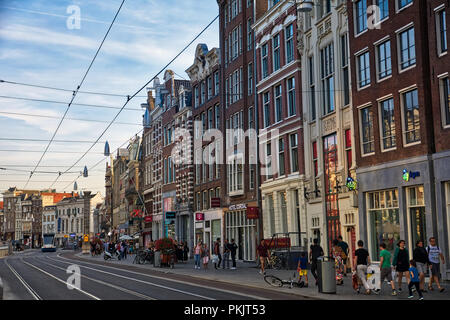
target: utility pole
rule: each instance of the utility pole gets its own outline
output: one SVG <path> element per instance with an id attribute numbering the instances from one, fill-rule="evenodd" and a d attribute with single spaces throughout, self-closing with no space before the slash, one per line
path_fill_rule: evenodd
<path id="1" fill-rule="evenodd" d="M 84 221 L 83 228 L 83 232 L 82 253 L 84 254 L 89 254 L 90 252 L 90 242 L 92 235 L 89 234 L 90 226 L 90 196 L 91 192 L 89 191 L 85 191 L 84 193 L 83 191 L 84 203 L 84 208 L 83 217 Z"/>

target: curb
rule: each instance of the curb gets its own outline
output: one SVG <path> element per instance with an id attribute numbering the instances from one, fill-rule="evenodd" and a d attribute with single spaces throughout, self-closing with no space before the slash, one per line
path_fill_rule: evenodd
<path id="1" fill-rule="evenodd" d="M 146 270 L 154 271 L 168 275 L 166 274 L 172 274 L 186 276 L 199 279 L 219 282 L 224 283 L 237 285 L 249 287 L 255 289 L 263 289 L 278 293 L 289 294 L 302 297 L 304 298 L 320 300 L 329 300 L 322 298 L 308 295 L 295 292 L 286 292 L 274 289 L 270 287 L 262 286 L 258 286 L 250 284 L 243 284 L 239 282 L 231 281 L 225 281 L 221 279 L 214 279 L 201 277 L 201 276 L 186 274 L 177 273 L 156 268 L 152 267 L 152 268 Z M 83 258 L 84 257 L 78 254 L 73 254 L 79 258 Z M 147 268 L 142 268 L 135 265 L 130 265 L 141 269 L 145 269 Z M 85 258 L 81 260 L 91 260 Z M 116 263 L 109 263 L 113 265 L 116 265 Z"/>

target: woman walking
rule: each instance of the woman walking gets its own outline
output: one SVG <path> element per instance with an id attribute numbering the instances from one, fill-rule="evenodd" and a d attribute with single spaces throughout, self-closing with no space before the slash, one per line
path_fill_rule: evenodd
<path id="1" fill-rule="evenodd" d="M 259 273 L 265 275 L 265 262 L 268 257 L 268 250 L 263 239 L 260 242 L 259 246 L 257 248 L 257 254 L 259 258 L 260 262 L 260 265 L 261 269 Z"/>
<path id="2" fill-rule="evenodd" d="M 397 273 L 398 281 L 398 292 L 401 293 L 402 291 L 401 284 L 402 286 L 402 279 L 404 275 L 406 279 L 407 279 L 408 286 L 410 281 L 409 274 L 409 268 L 410 266 L 409 261 L 410 261 L 409 257 L 409 253 L 407 249 L 405 247 L 405 240 L 401 240 L 397 243 L 397 247 L 394 254 L 393 265 L 394 266 Z"/>
<path id="3" fill-rule="evenodd" d="M 332 255 L 335 260 L 336 274 L 336 281 L 338 285 L 342 285 L 343 283 L 343 270 L 344 266 L 343 261 L 343 255 L 345 254 L 342 250 L 342 249 L 339 245 L 339 241 L 335 239 L 333 242 Z"/>
<path id="4" fill-rule="evenodd" d="M 425 274 L 427 270 L 427 265 L 429 264 L 428 255 L 427 251 L 426 250 L 423 245 L 423 241 L 419 239 L 416 243 L 416 247 L 413 252 L 413 260 L 415 261 L 417 270 L 419 275 L 420 288 L 422 292 L 427 292 L 425 289 Z"/>
<path id="5" fill-rule="evenodd" d="M 210 250 L 208 249 L 206 244 L 204 244 L 203 246 L 202 255 L 202 259 L 203 265 L 205 272 L 208 268 L 208 266 L 210 255 Z"/>
<path id="6" fill-rule="evenodd" d="M 195 269 L 200 269 L 200 262 L 202 251 L 202 241 L 199 241 L 195 247 L 194 250 Z"/>

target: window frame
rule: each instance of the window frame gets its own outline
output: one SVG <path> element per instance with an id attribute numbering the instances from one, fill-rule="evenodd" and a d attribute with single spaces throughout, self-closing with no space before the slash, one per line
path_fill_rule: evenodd
<path id="1" fill-rule="evenodd" d="M 371 74 L 370 65 L 370 53 L 368 49 L 365 50 L 365 51 L 357 54 L 356 56 L 357 82 L 357 86 L 358 90 L 362 90 L 370 86 L 371 84 L 371 77 L 370 72 Z M 364 58 L 364 69 L 361 69 L 362 65 L 361 62 L 361 58 Z M 366 74 L 366 78 L 362 81 L 362 73 Z"/>
<path id="2" fill-rule="evenodd" d="M 442 121 L 441 121 L 443 129 L 449 129 L 450 127 L 450 84 L 449 73 L 445 73 L 447 74 L 442 75 L 438 78 L 439 84 L 439 92 L 441 111 L 441 115 Z M 447 84 L 446 91 L 444 88 L 446 87 L 441 83 L 446 80 Z M 447 94 L 447 99 L 445 99 L 445 94 Z M 445 102 L 447 102 L 447 105 L 445 105 Z"/>
<path id="3" fill-rule="evenodd" d="M 380 82 L 392 77 L 392 55 L 391 42 L 390 38 L 388 38 L 383 41 L 379 42 L 375 45 L 376 65 L 376 76 L 377 82 Z M 390 67 L 390 69 L 385 68 L 387 69 L 384 72 L 386 75 L 382 77 L 380 76 L 383 72 L 381 71 L 382 61 L 384 61 L 384 65 L 387 65 L 388 60 L 389 61 Z M 380 52 L 381 46 L 384 46 L 385 50 L 384 51 L 385 59 L 381 61 L 381 57 Z M 387 43 L 389 43 L 389 57 L 387 57 L 387 53 L 386 46 Z M 389 71 L 389 73 L 386 72 Z"/>
<path id="4" fill-rule="evenodd" d="M 397 45 L 398 67 L 398 72 L 401 73 L 409 70 L 416 67 L 417 63 L 416 43 L 415 36 L 415 28 L 413 24 L 412 23 L 402 28 L 401 30 L 397 31 Z M 409 33 L 408 36 L 408 48 L 407 46 L 408 56 L 408 65 L 404 67 L 405 62 L 402 59 L 402 54 L 405 49 L 403 49 L 402 44 L 402 34 L 403 34 L 412 30 L 411 29 L 413 30 L 414 50 L 414 57 L 413 59 L 409 56 L 411 47 L 413 47 L 409 45 L 410 44 Z M 412 59 L 415 63 L 411 63 Z"/>
<path id="5" fill-rule="evenodd" d="M 413 88 L 408 88 L 403 90 L 400 92 L 400 96 L 402 123 L 402 134 L 403 146 L 406 147 L 413 146 L 419 144 L 421 144 L 422 136 L 421 126 L 420 121 L 420 109 L 419 96 L 419 92 L 417 87 L 411 87 Z M 414 92 L 415 90 L 417 93 L 417 103 L 418 101 L 417 109 L 419 112 L 419 114 L 417 118 L 419 137 L 419 139 L 414 141 L 410 142 L 407 141 L 407 134 L 413 130 L 406 131 L 406 126 L 406 113 L 405 106 L 406 108 L 406 103 L 405 99 L 407 94 Z"/>
<path id="6" fill-rule="evenodd" d="M 380 132 L 380 146 L 382 152 L 387 152 L 392 151 L 397 149 L 396 132 L 397 130 L 395 120 L 395 105 L 393 95 L 385 97 L 381 100 L 378 101 L 379 126 Z M 384 131 L 384 103 L 388 102 L 391 101 L 392 111 L 392 116 L 391 120 L 392 124 L 390 126 L 390 136 L 384 136 L 385 132 Z M 389 139 L 387 138 L 393 139 L 393 146 L 387 147 L 385 145 L 385 139 Z"/>
<path id="7" fill-rule="evenodd" d="M 374 121 L 372 106 L 370 103 L 369 105 L 365 105 L 360 107 L 358 107 L 359 121 L 360 125 L 360 140 L 361 156 L 363 157 L 370 156 L 374 154 L 375 154 L 375 144 L 374 125 L 373 121 Z M 371 131 L 369 128 L 369 139 L 368 141 L 364 141 L 365 137 L 364 136 L 364 124 L 366 123 L 371 126 Z M 368 115 L 369 117 L 368 122 L 365 122 L 363 118 L 363 113 L 366 109 L 367 110 L 369 111 Z M 366 152 L 364 146 L 368 144 L 371 145 L 373 149 Z"/>

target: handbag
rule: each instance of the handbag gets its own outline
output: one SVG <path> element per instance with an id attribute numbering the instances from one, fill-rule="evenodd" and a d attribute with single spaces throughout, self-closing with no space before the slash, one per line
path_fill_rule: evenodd
<path id="1" fill-rule="evenodd" d="M 213 263 L 217 263 L 218 261 L 218 255 L 214 254 L 211 256 L 211 260 Z"/>

